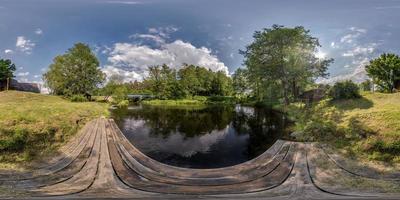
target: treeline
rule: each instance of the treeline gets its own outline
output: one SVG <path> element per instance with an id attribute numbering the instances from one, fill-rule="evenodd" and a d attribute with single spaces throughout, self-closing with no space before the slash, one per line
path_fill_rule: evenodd
<path id="1" fill-rule="evenodd" d="M 222 71 L 215 72 L 200 66 L 190 65 L 185 64 L 182 68 L 178 70 L 171 68 L 165 64 L 160 66 L 152 66 L 148 68 L 148 76 L 142 81 L 138 81 L 127 83 L 123 83 L 123 78 L 117 75 L 111 76 L 108 82 L 105 86 L 97 91 L 97 95 L 108 96 L 112 96 L 118 98 L 130 93 L 133 94 L 151 94 L 160 99 L 181 99 L 196 96 L 228 96 L 234 94 L 232 79 Z"/>

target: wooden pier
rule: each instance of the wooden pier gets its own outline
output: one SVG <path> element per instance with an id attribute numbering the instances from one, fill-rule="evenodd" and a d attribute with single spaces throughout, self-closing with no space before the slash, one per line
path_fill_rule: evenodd
<path id="1" fill-rule="evenodd" d="M 370 169 L 357 165 L 329 151 L 315 143 L 302 143 L 279 140 L 269 149 L 261 155 L 250 161 L 230 167 L 211 169 L 192 169 L 175 167 L 158 162 L 146 156 L 131 144 L 121 132 L 112 119 L 102 119 L 89 122 L 71 142 L 60 150 L 62 154 L 29 172 L 11 173 L 0 173 L 0 191 L 9 191 L 0 194 L 0 198 L 57 199 L 111 199 L 115 198 L 124 199 L 400 199 L 400 193 L 390 192 L 376 186 L 383 185 L 388 187 L 400 185 L 400 173 L 377 175 L 370 173 Z M 362 184 L 351 188 L 342 183 L 353 183 L 351 181 Z"/>

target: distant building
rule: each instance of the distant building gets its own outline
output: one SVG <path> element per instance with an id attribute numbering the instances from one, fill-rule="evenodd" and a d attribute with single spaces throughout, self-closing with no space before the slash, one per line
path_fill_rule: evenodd
<path id="1" fill-rule="evenodd" d="M 36 83 L 21 83 L 14 79 L 11 79 L 9 86 L 10 91 L 11 90 L 23 91 L 30 92 L 39 93 L 41 92 L 40 85 Z M 7 87 L 6 82 L 1 83 L 0 81 L 0 90 L 2 90 L 6 88 Z"/>

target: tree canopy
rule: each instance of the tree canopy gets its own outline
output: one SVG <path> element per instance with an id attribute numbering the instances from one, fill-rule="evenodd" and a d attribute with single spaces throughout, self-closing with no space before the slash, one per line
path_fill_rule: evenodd
<path id="1" fill-rule="evenodd" d="M 204 67 L 184 64 L 180 70 L 171 68 L 165 64 L 161 65 L 151 66 L 148 69 L 148 76 L 142 81 L 138 81 L 127 83 L 123 83 L 115 80 L 115 77 L 111 77 L 108 83 L 103 88 L 99 90 L 99 94 L 108 96 L 111 95 L 115 96 L 114 91 L 120 87 L 125 87 L 127 93 L 152 94 L 161 99 L 179 99 L 196 96 L 228 96 L 233 94 L 232 80 L 228 75 L 221 71 L 214 72 Z"/>
<path id="2" fill-rule="evenodd" d="M 50 66 L 48 72 L 43 75 L 43 77 L 47 86 L 51 90 L 53 94 L 62 95 L 70 95 L 90 93 L 94 91 L 100 83 L 101 84 L 105 79 L 105 76 L 99 67 L 99 61 L 93 53 L 88 45 L 81 43 L 77 43 L 64 54 L 58 56 L 54 58 L 53 62 Z"/>
<path id="3" fill-rule="evenodd" d="M 400 89 L 400 56 L 393 54 L 388 54 L 384 53 L 379 57 L 370 61 L 370 62 L 365 68 L 369 77 L 373 79 L 374 84 L 378 85 L 381 90 L 385 92 L 394 92 L 394 89 Z"/>
<path id="4" fill-rule="evenodd" d="M 320 46 L 318 39 L 310 35 L 310 31 L 301 26 L 290 28 L 278 25 L 273 25 L 272 28 L 266 28 L 261 31 L 256 31 L 253 36 L 254 40 L 251 44 L 247 46 L 246 50 L 240 52 L 245 58 L 244 62 L 248 71 L 247 75 L 249 80 L 250 87 L 259 102 L 268 96 L 277 95 L 275 90 L 279 89 L 280 93 L 277 98 L 282 97 L 285 104 L 287 104 L 293 99 L 297 97 L 301 91 L 305 89 L 307 85 L 314 83 L 315 79 L 319 77 L 324 77 L 328 75 L 326 72 L 328 65 L 334 60 L 330 59 L 322 59 L 315 56 Z"/>
<path id="5" fill-rule="evenodd" d="M 214 72 L 203 67 L 185 64 L 180 70 L 171 69 L 166 65 L 149 67 L 149 76 L 144 80 L 150 87 L 154 94 L 160 98 L 172 99 L 181 98 L 188 96 L 226 96 L 232 94 L 232 80 L 223 71 Z"/>
<path id="6" fill-rule="evenodd" d="M 4 84 L 9 78 L 13 78 L 14 76 L 13 74 L 16 69 L 15 63 L 14 65 L 10 59 L 0 59 L 0 85 L 6 85 Z M 0 90 L 2 89 L 4 88 L 0 88 Z"/>

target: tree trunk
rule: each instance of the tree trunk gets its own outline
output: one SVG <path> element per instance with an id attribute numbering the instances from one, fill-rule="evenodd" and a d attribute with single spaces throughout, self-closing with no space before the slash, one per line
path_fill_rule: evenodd
<path id="1" fill-rule="evenodd" d="M 9 89 L 9 86 L 10 78 L 7 78 L 6 91 L 10 90 Z"/>
<path id="2" fill-rule="evenodd" d="M 289 105 L 289 99 L 287 89 L 287 83 L 284 81 L 282 81 L 283 94 L 284 98 L 284 103 L 286 106 Z"/>

